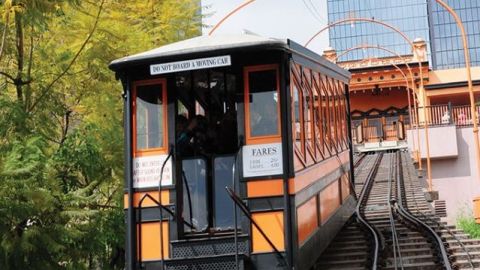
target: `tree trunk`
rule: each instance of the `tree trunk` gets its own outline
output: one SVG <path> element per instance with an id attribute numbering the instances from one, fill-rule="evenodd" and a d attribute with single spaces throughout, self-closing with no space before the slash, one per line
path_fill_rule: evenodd
<path id="1" fill-rule="evenodd" d="M 17 95 L 17 100 L 22 103 L 24 102 L 23 91 L 23 86 L 22 79 L 24 64 L 24 38 L 22 20 L 22 16 L 20 13 L 16 12 L 15 16 L 16 38 L 17 60 L 17 75 L 15 79 L 14 83 L 16 87 Z"/>

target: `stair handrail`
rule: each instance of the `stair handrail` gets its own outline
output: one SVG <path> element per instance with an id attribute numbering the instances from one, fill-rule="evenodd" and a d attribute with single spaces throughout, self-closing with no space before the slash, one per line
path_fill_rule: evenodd
<path id="1" fill-rule="evenodd" d="M 282 254 L 275 246 L 268 236 L 267 236 L 263 230 L 253 218 L 251 213 L 249 209 L 242 201 L 239 196 L 235 193 L 233 191 L 229 186 L 225 187 L 225 188 L 229 196 L 245 215 L 260 233 L 265 240 L 266 240 L 269 245 L 274 251 L 276 255 L 277 259 L 279 259 L 280 266 L 288 266 L 287 260 L 285 258 Z"/>
<path id="2" fill-rule="evenodd" d="M 169 208 L 162 204 L 148 193 L 146 193 L 141 199 L 139 202 L 139 207 L 140 209 L 142 205 L 144 200 L 147 198 L 148 198 L 153 201 L 153 203 L 160 207 L 173 217 L 178 219 L 178 215 L 177 215 Z M 195 229 L 195 226 L 192 224 L 186 221 L 183 221 L 184 224 L 193 229 Z M 139 214 L 139 217 L 141 217 L 141 211 Z"/>
<path id="3" fill-rule="evenodd" d="M 188 185 L 188 180 L 182 168 L 182 172 L 181 172 L 184 185 L 185 185 L 187 193 L 187 197 L 188 201 L 189 210 L 190 224 L 194 225 L 193 224 L 193 214 L 192 207 L 191 194 L 190 189 Z M 182 218 L 183 220 L 183 217 Z"/>
<path id="4" fill-rule="evenodd" d="M 235 201 L 233 201 L 234 219 L 234 234 L 235 254 L 235 270 L 239 270 L 239 257 L 238 238 L 238 228 L 237 211 L 237 207 Z M 243 147 L 239 147 L 239 148 L 235 154 L 232 169 L 232 184 L 233 192 L 235 195 L 236 189 L 236 165 L 238 157 L 238 156 L 242 148 Z"/>
<path id="5" fill-rule="evenodd" d="M 173 217 L 177 219 L 177 215 L 169 208 L 165 206 L 160 202 L 150 195 L 150 194 L 146 193 L 140 200 L 138 206 L 139 210 L 138 214 L 138 218 L 141 224 L 142 216 L 142 205 L 146 198 L 150 199 L 152 202 L 160 208 L 160 212 L 165 211 Z M 140 256 L 139 257 L 139 263 L 141 266 L 142 262 L 142 251 L 141 247 L 142 231 L 142 226 L 138 226 L 139 236 L 139 248 L 138 246 Z M 194 225 L 190 224 L 190 223 L 184 220 L 183 219 L 183 223 L 192 229 L 195 229 Z M 161 241 L 161 249 L 163 249 L 163 238 Z M 164 226 L 163 225 L 161 219 L 160 221 L 160 227 Z"/>

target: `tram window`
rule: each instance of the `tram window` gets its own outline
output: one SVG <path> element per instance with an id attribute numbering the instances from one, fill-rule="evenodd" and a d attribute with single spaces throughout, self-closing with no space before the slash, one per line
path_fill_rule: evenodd
<path id="1" fill-rule="evenodd" d="M 135 116 L 136 126 L 136 149 L 139 150 L 151 149 L 164 147 L 164 114 L 165 106 L 163 98 L 162 84 L 155 84 L 153 85 L 141 85 L 136 87 L 136 91 L 135 108 L 136 112 Z"/>
<path id="2" fill-rule="evenodd" d="M 221 156 L 215 158 L 213 163 L 214 165 L 214 200 L 213 204 L 214 208 L 214 225 L 216 230 L 234 229 L 234 213 L 231 199 L 226 191 L 225 187 L 229 187 L 232 188 L 233 178 L 233 170 L 232 170 L 235 160 L 234 156 Z M 235 181 L 235 187 L 238 192 L 239 189 L 239 181 Z M 237 211 L 237 220 L 240 220 L 240 211 Z"/>
<path id="3" fill-rule="evenodd" d="M 262 71 L 249 72 L 249 94 L 250 102 L 249 104 L 250 136 L 254 137 L 257 136 L 270 136 L 279 134 L 278 115 L 278 108 L 279 100 L 277 90 L 277 77 L 276 70 L 266 70 Z"/>
<path id="4" fill-rule="evenodd" d="M 182 173 L 183 180 L 182 182 L 184 187 L 183 192 L 184 193 L 183 200 L 183 213 L 182 215 L 185 220 L 192 223 L 196 231 L 205 231 L 208 226 L 207 197 L 207 164 L 206 160 L 198 158 L 200 159 L 190 159 L 182 161 L 183 175 Z M 186 225 L 185 227 L 186 232 L 190 230 Z"/>
<path id="5" fill-rule="evenodd" d="M 294 136 L 296 140 L 300 140 L 300 135 L 301 137 L 300 130 L 300 124 L 299 105 L 299 99 L 298 90 L 296 86 L 297 85 L 293 85 L 293 103 L 294 107 L 293 111 L 294 125 Z"/>
<path id="6" fill-rule="evenodd" d="M 305 141 L 304 134 L 305 136 L 303 118 L 302 114 L 304 110 L 303 103 L 303 97 L 297 79 L 293 79 L 292 92 L 293 98 L 292 96 L 294 107 L 293 114 L 293 119 L 295 119 L 294 126 L 293 126 L 295 137 L 295 144 L 299 150 L 301 150 L 302 155 L 306 154 L 305 153 Z"/>
<path id="7" fill-rule="evenodd" d="M 305 84 L 303 90 L 303 100 L 304 126 L 305 138 L 307 147 L 313 147 L 312 132 L 312 123 L 311 114 L 312 110 L 311 106 L 312 106 L 310 93 L 309 92 Z"/>

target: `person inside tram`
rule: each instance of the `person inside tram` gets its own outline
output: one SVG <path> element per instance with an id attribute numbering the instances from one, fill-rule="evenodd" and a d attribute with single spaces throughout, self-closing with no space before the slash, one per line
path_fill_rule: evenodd
<path id="1" fill-rule="evenodd" d="M 191 140 L 193 136 L 193 130 L 197 123 L 193 121 L 193 118 L 189 123 L 189 121 L 186 117 L 182 115 L 178 115 L 176 121 L 176 135 L 177 133 L 176 145 L 179 151 L 182 155 L 186 155 L 193 152 L 193 150 L 191 146 Z"/>

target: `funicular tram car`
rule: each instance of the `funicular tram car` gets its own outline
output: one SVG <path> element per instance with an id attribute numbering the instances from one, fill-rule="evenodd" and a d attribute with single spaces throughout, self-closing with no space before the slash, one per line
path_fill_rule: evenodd
<path id="1" fill-rule="evenodd" d="M 352 161 L 349 127 L 348 89 L 349 73 L 316 54 L 289 40 L 279 40 L 244 34 L 228 36 L 199 37 L 175 43 L 114 61 L 109 65 L 123 84 L 125 103 L 125 192 L 127 269 L 309 269 L 354 210 L 355 200 L 351 193 Z"/>

